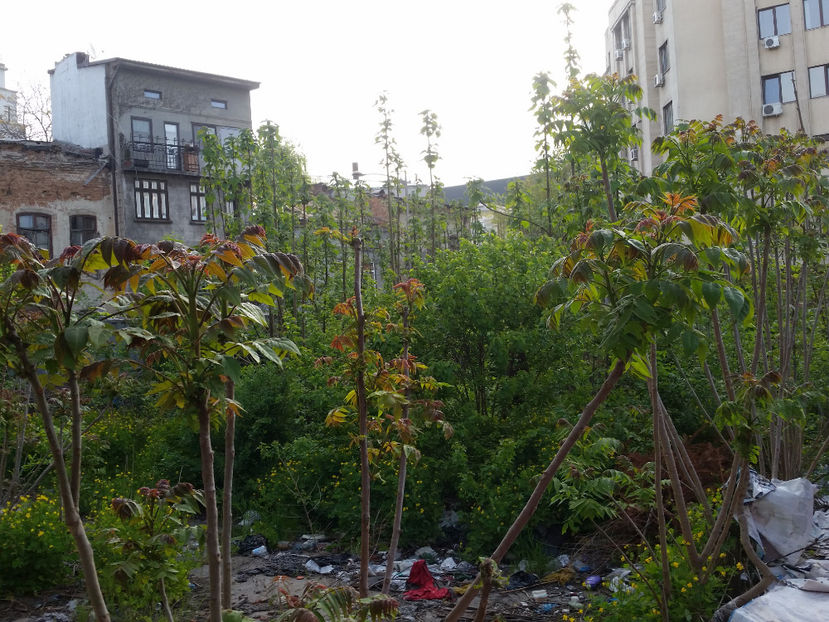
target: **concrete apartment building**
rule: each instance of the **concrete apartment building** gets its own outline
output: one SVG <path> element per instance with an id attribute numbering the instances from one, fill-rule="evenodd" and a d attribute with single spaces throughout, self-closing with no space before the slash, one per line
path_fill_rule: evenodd
<path id="1" fill-rule="evenodd" d="M 54 140 L 99 151 L 110 163 L 115 234 L 144 242 L 154 242 L 168 235 L 189 244 L 195 244 L 203 235 L 208 218 L 204 187 L 200 184 L 202 163 L 199 153 L 199 131 L 203 129 L 223 139 L 251 126 L 250 91 L 260 86 L 257 82 L 118 58 L 92 61 L 83 52 L 66 55 L 51 71 L 52 127 Z"/>
<path id="2" fill-rule="evenodd" d="M 18 122 L 17 107 L 17 92 L 6 88 L 5 80 L 6 66 L 0 61 L 0 140 L 15 139 L 22 139 L 26 136 L 23 126 Z"/>
<path id="3" fill-rule="evenodd" d="M 727 122 L 739 117 L 756 120 L 766 133 L 776 133 L 783 128 L 829 139 L 829 0 L 616 0 L 609 10 L 609 27 L 606 33 L 607 73 L 636 74 L 644 91 L 642 103 L 657 112 L 656 121 L 641 121 L 643 148 L 629 152 L 632 165 L 648 173 L 658 162 L 649 149 L 653 139 L 671 130 L 676 120 L 710 119 L 721 113 Z"/>

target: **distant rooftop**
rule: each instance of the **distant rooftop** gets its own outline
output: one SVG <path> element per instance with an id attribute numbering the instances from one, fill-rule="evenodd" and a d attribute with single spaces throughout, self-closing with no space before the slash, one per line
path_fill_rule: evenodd
<path id="1" fill-rule="evenodd" d="M 195 79 L 233 86 L 244 87 L 252 91 L 260 86 L 259 82 L 226 76 L 168 66 L 116 57 L 90 62 L 88 54 L 81 52 L 75 53 L 79 67 L 88 67 L 102 65 L 111 65 L 150 72 L 175 76 L 183 78 Z M 49 70 L 50 75 L 54 73 L 54 69 Z"/>

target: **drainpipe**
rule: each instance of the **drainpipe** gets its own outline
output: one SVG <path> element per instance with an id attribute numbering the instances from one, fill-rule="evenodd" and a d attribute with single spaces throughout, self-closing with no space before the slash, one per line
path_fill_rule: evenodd
<path id="1" fill-rule="evenodd" d="M 117 157 L 115 133 L 115 125 L 112 104 L 113 100 L 112 93 L 113 84 L 118 71 L 118 66 L 116 62 L 111 71 L 109 63 L 106 67 L 106 86 L 105 90 L 106 100 L 106 111 L 108 122 L 108 138 L 110 153 L 109 158 L 111 165 L 111 181 L 112 189 L 115 231 L 116 237 L 120 236 L 117 174 L 119 166 L 119 158 Z"/>

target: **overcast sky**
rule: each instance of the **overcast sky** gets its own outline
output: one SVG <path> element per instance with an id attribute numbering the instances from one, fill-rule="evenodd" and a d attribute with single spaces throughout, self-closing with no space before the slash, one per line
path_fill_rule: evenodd
<path id="1" fill-rule="evenodd" d="M 115 56 L 260 81 L 262 87 L 252 92 L 253 125 L 270 118 L 307 157 L 309 175 L 327 179 L 334 170 L 349 176 L 352 161 L 358 161 L 363 172 L 380 174 L 381 151 L 373 142 L 380 122 L 373 102 L 385 90 L 394 111 L 394 133 L 411 178 L 427 175 L 421 152 L 426 148 L 418 113 L 427 107 L 436 113 L 442 128 L 436 173 L 447 185 L 460 184 L 472 177 L 492 179 L 527 173 L 532 164 L 534 120 L 529 110 L 532 76 L 545 70 L 563 85 L 564 28 L 557 10 L 559 0 L 422 0 L 403 2 L 392 0 L 272 0 L 268 2 L 203 0 L 196 2 L 145 0 L 135 3 L 106 0 L 41 0 L 34 5 L 18 1 L 4 0 L 0 15 L 0 59 L 7 67 L 6 88 L 23 88 L 34 82 L 48 82 L 47 71 L 66 53 L 83 50 L 99 60 Z M 604 32 L 610 0 L 570 0 L 576 6 L 574 35 L 585 73 L 604 71 Z M 370 183 L 381 178 L 369 175 Z"/>

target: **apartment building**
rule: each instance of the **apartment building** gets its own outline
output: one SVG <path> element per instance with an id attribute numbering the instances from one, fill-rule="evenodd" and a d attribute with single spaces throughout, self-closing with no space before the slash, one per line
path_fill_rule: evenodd
<path id="1" fill-rule="evenodd" d="M 50 72 L 53 140 L 98 150 L 110 163 L 115 234 L 145 242 L 154 242 L 168 235 L 193 245 L 205 232 L 208 216 L 205 188 L 201 183 L 200 130 L 223 139 L 251 126 L 250 91 L 259 87 L 257 82 L 120 58 L 92 61 L 84 52 L 66 55 Z"/>
<path id="2" fill-rule="evenodd" d="M 636 74 L 643 89 L 643 104 L 657 112 L 656 121 L 640 121 L 643 140 L 642 148 L 628 153 L 634 166 L 646 173 L 659 162 L 648 147 L 655 138 L 670 131 L 677 120 L 710 119 L 721 113 L 727 122 L 739 117 L 756 120 L 766 133 L 776 133 L 783 128 L 829 139 L 829 0 L 628 0 L 616 0 L 609 10 L 609 27 L 606 32 L 607 72 L 621 75 Z"/>
<path id="3" fill-rule="evenodd" d="M 6 88 L 5 75 L 7 67 L 0 61 L 0 140 L 12 140 L 25 138 L 25 131 L 23 125 L 18 121 L 17 106 L 17 92 Z"/>

